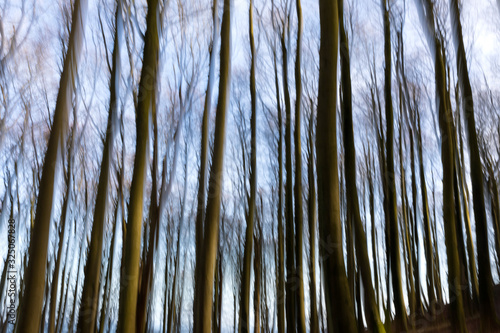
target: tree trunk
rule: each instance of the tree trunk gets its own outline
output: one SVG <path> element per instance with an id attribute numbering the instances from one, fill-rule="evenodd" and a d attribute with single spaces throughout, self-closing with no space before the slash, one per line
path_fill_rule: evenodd
<path id="1" fill-rule="evenodd" d="M 354 230 L 354 234 L 356 245 L 356 257 L 366 297 L 368 312 L 366 313 L 368 329 L 374 332 L 386 332 L 379 317 L 379 309 L 375 297 L 372 280 L 367 241 L 361 218 L 359 207 L 358 194 L 356 178 L 356 154 L 354 142 L 353 117 L 352 114 L 352 97 L 349 48 L 347 35 L 345 30 L 343 18 L 343 0 L 338 0 L 340 39 L 340 52 L 342 101 L 343 133 L 345 156 L 344 168 L 346 177 L 346 192 L 348 221 L 351 219 Z M 358 317 L 362 317 L 362 313 L 358 313 Z"/>
<path id="2" fill-rule="evenodd" d="M 249 309 L 250 303 L 251 261 L 253 249 L 254 228 L 255 218 L 256 196 L 256 177 L 257 173 L 256 164 L 257 145 L 256 140 L 256 129 L 257 125 L 256 118 L 256 98 L 255 65 L 255 48 L 253 32 L 253 1 L 250 0 L 249 11 L 249 33 L 251 57 L 250 82 L 251 108 L 251 154 L 250 177 L 250 192 L 247 197 L 248 203 L 248 209 L 246 213 L 246 228 L 243 266 L 241 282 L 240 305 L 239 332 L 249 333 L 250 327 Z"/>
<path id="3" fill-rule="evenodd" d="M 385 58 L 384 81 L 385 112 L 387 129 L 386 136 L 386 160 L 387 166 L 386 173 L 382 176 L 386 178 L 388 189 L 388 204 L 390 239 L 390 250 L 389 257 L 391 270 L 392 286 L 394 294 L 395 312 L 395 316 L 394 320 L 398 330 L 408 330 L 405 304 L 403 296 L 402 285 L 400 261 L 400 254 L 399 233 L 397 211 L 397 196 L 395 184 L 394 151 L 394 122 L 393 117 L 391 65 L 391 41 L 389 4 L 387 0 L 382 0 L 382 8 L 384 27 L 384 54 Z"/>
<path id="4" fill-rule="evenodd" d="M 73 7 L 73 14 L 67 52 L 65 58 L 61 76 L 52 127 L 45 156 L 39 192 L 34 224 L 31 235 L 32 236 L 29 247 L 29 261 L 24 282 L 24 293 L 21 301 L 17 327 L 16 331 L 20 333 L 36 333 L 39 329 L 42 311 L 46 272 L 47 253 L 50 234 L 50 226 L 54 195 L 56 166 L 59 162 L 58 154 L 64 151 L 64 147 L 60 146 L 66 141 L 68 121 L 68 114 L 72 104 L 79 60 L 83 39 L 87 0 L 75 0 Z"/>
<path id="5" fill-rule="evenodd" d="M 319 327 L 316 290 L 316 233 L 317 228 L 316 203 L 316 192 L 314 170 L 314 136 L 313 132 L 314 126 L 314 112 L 313 107 L 314 103 L 311 103 L 311 112 L 309 121 L 308 138 L 308 182 L 309 186 L 308 201 L 308 212 L 309 234 L 309 242 L 310 246 L 309 263 L 310 287 L 309 285 L 310 303 L 311 307 L 310 312 L 310 333 L 319 333 Z"/>
<path id="6" fill-rule="evenodd" d="M 294 192 L 295 214 L 295 275 L 295 279 L 296 289 L 295 294 L 296 308 L 297 332 L 301 333 L 306 333 L 306 326 L 304 296 L 303 269 L 303 222 L 302 179 L 302 159 L 301 136 L 301 110 L 302 94 L 301 63 L 302 32 L 303 28 L 301 0 L 296 0 L 296 9 L 298 20 L 297 42 L 295 64 L 295 86 L 296 90 L 295 111 L 295 129 L 294 134 L 295 156 L 295 183 Z"/>
<path id="7" fill-rule="evenodd" d="M 77 332 L 93 332 L 97 318 L 99 287 L 104 229 L 109 188 L 109 179 L 111 171 L 111 162 L 113 151 L 113 145 L 115 129 L 113 124 L 116 122 L 119 97 L 120 71 L 120 34 L 122 30 L 121 1 L 116 1 L 115 24 L 115 32 L 112 59 L 112 63 L 110 85 L 110 92 L 109 111 L 101 167 L 94 211 L 94 215 L 88 257 L 85 269 L 84 282 L 77 327 Z"/>
<path id="8" fill-rule="evenodd" d="M 197 199 L 196 224 L 195 230 L 196 236 L 196 250 L 195 273 L 195 280 L 199 275 L 198 271 L 201 267 L 203 243 L 203 238 L 204 228 L 203 224 L 205 216 L 206 186 L 208 158 L 207 156 L 208 149 L 209 113 L 212 103 L 212 94 L 215 76 L 215 64 L 217 52 L 213 49 L 217 47 L 219 35 L 218 0 L 213 0 L 213 34 L 210 49 L 209 72 L 204 105 L 201 133 L 200 164 Z M 198 312 L 199 294 L 195 288 L 193 307 L 193 331 L 197 332 L 197 324 L 199 316 Z M 195 287 L 199 286 L 200 282 L 195 282 Z"/>
<path id="9" fill-rule="evenodd" d="M 141 243 L 141 237 L 143 212 L 144 183 L 146 172 L 148 136 L 150 112 L 155 102 L 153 98 L 156 87 L 156 80 L 158 61 L 159 42 L 158 0 L 148 0 L 147 24 L 144 49 L 143 62 L 139 87 L 138 103 L 136 113 L 136 150 L 130 196 L 126 240 L 124 244 L 123 265 L 124 263 L 123 275 L 121 279 L 121 286 L 119 306 L 118 332 L 134 332 L 136 328 L 137 303 L 139 286 L 139 266 Z"/>
<path id="10" fill-rule="evenodd" d="M 439 118 L 439 124 L 441 135 L 441 155 L 443 170 L 443 221 L 444 225 L 448 264 L 448 279 L 450 299 L 453 313 L 454 314 L 453 323 L 455 330 L 461 332 L 467 332 L 460 281 L 460 266 L 457 248 L 456 221 L 454 199 L 454 156 L 451 125 L 453 121 L 449 101 L 447 101 L 445 60 L 441 40 L 442 36 L 436 33 L 434 26 L 435 24 L 433 7 L 430 0 L 422 0 L 419 13 L 424 16 L 422 22 L 428 22 L 423 24 L 424 29 L 430 29 L 424 32 L 430 37 L 431 48 L 434 53 L 436 94 L 437 96 L 437 106 Z"/>
<path id="11" fill-rule="evenodd" d="M 466 122 L 467 136 L 469 140 L 470 162 L 472 189 L 475 221 L 476 225 L 476 243 L 478 247 L 478 251 L 479 289 L 479 295 L 480 311 L 484 330 L 490 330 L 499 326 L 499 322 L 496 314 L 493 289 L 493 282 L 491 272 L 487 222 L 484 193 L 483 171 L 479 151 L 475 120 L 473 95 L 468 73 L 467 62 L 462 32 L 460 17 L 460 12 L 457 0 L 451 0 L 450 5 L 453 30 L 457 53 L 457 71 L 462 94 L 463 104 Z"/>
<path id="12" fill-rule="evenodd" d="M 321 34 L 317 126 L 316 147 L 317 151 L 318 217 L 320 232 L 320 249 L 323 262 L 323 274 L 325 278 L 325 294 L 327 313 L 328 331 L 332 333 L 336 331 L 345 332 L 353 332 L 357 331 L 353 302 L 348 291 L 348 283 L 344 267 L 344 258 L 342 248 L 339 193 L 339 185 L 337 169 L 336 105 L 337 77 L 338 17 L 337 1 L 325 0 L 319 0 Z"/>
<path id="13" fill-rule="evenodd" d="M 221 29 L 220 73 L 218 102 L 217 104 L 214 145 L 212 165 L 210 172 L 208 193 L 209 193 L 206 209 L 203 243 L 203 258 L 201 265 L 196 281 L 200 286 L 195 288 L 199 294 L 198 313 L 196 332 L 208 333 L 211 329 L 211 322 L 213 299 L 213 287 L 217 249 L 220 209 L 222 184 L 226 115 L 227 104 L 229 99 L 230 87 L 230 31 L 231 27 L 230 22 L 230 0 L 224 0 L 224 8 Z"/>

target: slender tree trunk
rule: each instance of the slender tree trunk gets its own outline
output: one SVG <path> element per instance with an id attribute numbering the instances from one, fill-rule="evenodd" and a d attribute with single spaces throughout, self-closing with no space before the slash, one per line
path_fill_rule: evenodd
<path id="1" fill-rule="evenodd" d="M 340 39 L 340 51 L 342 103 L 343 133 L 345 156 L 344 168 L 346 177 L 346 192 L 348 221 L 351 220 L 354 231 L 354 235 L 356 243 L 356 256 L 358 269 L 360 273 L 366 297 L 366 301 L 368 310 L 366 314 L 368 329 L 374 332 L 386 332 L 381 322 L 372 282 L 370 263 L 368 255 L 368 245 L 360 214 L 356 178 L 356 154 L 354 142 L 353 117 L 352 114 L 352 98 L 349 49 L 348 40 L 343 21 L 343 0 L 338 0 Z M 362 317 L 362 313 L 358 313 L 358 317 Z"/>
<path id="2" fill-rule="evenodd" d="M 337 92 L 337 59 L 338 37 L 338 10 L 337 1 L 325 0 L 320 0 L 319 4 L 321 32 L 319 81 L 316 148 L 317 152 L 318 200 L 318 217 L 321 243 L 320 250 L 323 262 L 323 274 L 325 278 L 325 295 L 327 311 L 328 332 L 332 333 L 336 331 L 345 332 L 353 332 L 357 331 L 353 302 L 348 291 L 348 282 L 346 277 L 342 247 L 340 212 L 337 152 L 336 121 L 336 94 L 331 92 Z"/>
<path id="3" fill-rule="evenodd" d="M 106 215 L 109 187 L 109 179 L 111 171 L 111 164 L 115 129 L 113 124 L 116 122 L 117 117 L 119 93 L 120 75 L 120 56 L 119 52 L 120 44 L 120 34 L 122 30 L 121 1 L 117 0 L 115 6 L 115 32 L 112 59 L 112 63 L 110 85 L 110 96 L 108 120 L 99 179 L 99 183 L 97 191 L 93 222 L 87 262 L 85 268 L 84 282 L 77 327 L 77 332 L 93 332 L 97 318 L 99 287 L 104 231 L 104 226 Z"/>
<path id="4" fill-rule="evenodd" d="M 119 306 L 118 332 L 134 332 L 136 328 L 137 303 L 139 286 L 139 267 L 143 211 L 144 181 L 146 172 L 149 123 L 150 112 L 155 102 L 153 98 L 156 87 L 156 79 L 158 64 L 159 41 L 158 0 L 148 0 L 147 25 L 145 39 L 143 62 L 139 87 L 138 103 L 136 113 L 136 150 L 130 196 L 126 239 L 124 245 L 124 268 L 121 280 L 121 287 Z"/>
<path id="5" fill-rule="evenodd" d="M 313 132 L 314 128 L 314 113 L 313 107 L 314 103 L 311 103 L 311 112 L 309 121 L 308 138 L 308 182 L 309 186 L 308 201 L 308 212 L 309 234 L 310 253 L 309 256 L 309 271 L 310 279 L 309 283 L 310 305 L 310 333 L 319 333 L 319 327 L 317 303 L 316 280 L 316 232 L 317 228 L 316 203 L 316 192 L 314 170 L 314 136 Z"/>
<path id="6" fill-rule="evenodd" d="M 65 151 L 62 145 L 66 140 L 66 135 L 68 123 L 68 114 L 72 104 L 77 73 L 77 68 L 82 46 L 87 0 L 75 0 L 73 7 L 73 14 L 67 52 L 65 58 L 59 85 L 59 90 L 57 98 L 52 127 L 46 152 L 40 185 L 34 224 L 31 235 L 31 239 L 29 247 L 29 261 L 24 282 L 24 292 L 21 302 L 16 332 L 23 333 L 36 333 L 39 329 L 42 311 L 46 271 L 47 253 L 50 234 L 50 226 L 54 194 L 54 187 L 57 182 L 55 178 L 56 166 L 59 162 L 58 153 Z"/>
<path id="7" fill-rule="evenodd" d="M 250 192 L 247 198 L 248 202 L 248 210 L 246 213 L 247 225 L 245 237 L 245 241 L 242 276 L 241 283 L 240 301 L 239 332 L 249 332 L 250 328 L 249 308 L 250 304 L 250 290 L 251 268 L 251 261 L 253 249 L 254 228 L 255 218 L 256 196 L 256 177 L 257 173 L 256 164 L 257 147 L 256 138 L 256 129 L 257 125 L 256 118 L 256 104 L 255 59 L 255 48 L 253 32 L 253 1 L 250 0 L 249 11 L 249 33 L 251 57 L 250 80 L 251 110 L 251 154 L 250 177 Z"/>
<path id="8" fill-rule="evenodd" d="M 427 194 L 427 187 L 425 177 L 424 165 L 422 147 L 422 141 L 420 125 L 420 117 L 417 111 L 418 123 L 418 143 L 417 147 L 419 163 L 419 167 L 420 185 L 422 205 L 424 236 L 424 250 L 426 261 L 426 270 L 427 292 L 429 306 L 431 314 L 433 313 L 433 308 L 436 304 L 435 292 L 434 291 L 435 286 L 434 279 L 434 272 L 435 268 L 433 263 L 434 261 L 433 237 L 431 231 L 428 199 Z"/>
<path id="9" fill-rule="evenodd" d="M 391 41 L 389 4 L 387 0 L 382 0 L 382 8 L 384 27 L 384 48 L 385 64 L 384 73 L 385 79 L 384 83 L 385 111 L 387 129 L 386 136 L 386 159 L 387 167 L 385 175 L 388 187 L 388 204 L 390 239 L 390 254 L 389 252 L 391 270 L 392 286 L 394 292 L 395 314 L 395 321 L 397 329 L 404 330 L 408 330 L 405 304 L 403 296 L 401 275 L 399 233 L 397 211 L 397 196 L 395 184 L 394 151 L 394 122 L 393 117 L 391 65 Z"/>
<path id="10" fill-rule="evenodd" d="M 212 94 L 215 76 L 215 65 L 217 52 L 213 49 L 217 47 L 219 36 L 218 0 L 213 0 L 212 11 L 213 9 L 213 34 L 210 49 L 209 72 L 203 112 L 201 135 L 200 166 L 198 184 L 196 220 L 196 225 L 195 229 L 196 235 L 196 250 L 195 273 L 195 280 L 199 275 L 198 271 L 201 266 L 202 256 L 204 227 L 203 224 L 205 217 L 206 186 L 208 157 L 207 156 L 208 149 L 209 113 L 212 103 Z M 195 289 L 193 305 L 193 331 L 197 332 L 197 324 L 199 316 L 197 304 L 199 303 L 199 292 Z M 200 282 L 195 282 L 195 288 L 200 285 Z"/>
<path id="11" fill-rule="evenodd" d="M 297 332 L 306 332 L 305 306 L 304 301 L 303 264 L 303 222 L 302 179 L 302 159 L 301 136 L 301 113 L 302 91 L 301 69 L 302 45 L 302 32 L 303 28 L 301 0 L 296 0 L 296 9 L 298 20 L 297 42 L 295 64 L 295 86 L 296 90 L 295 111 L 295 129 L 294 134 L 295 156 L 295 185 L 294 189 L 295 217 L 295 268 L 296 278 L 295 285 L 296 306 Z"/>
<path id="12" fill-rule="evenodd" d="M 435 24 L 433 6 L 430 0 L 422 0 L 419 13 L 424 16 L 422 21 L 428 23 L 423 25 L 427 35 L 430 36 L 430 44 L 434 54 L 436 90 L 440 132 L 441 132 L 441 155 L 443 170 L 443 221 L 444 225 L 448 264 L 448 277 L 449 291 L 452 309 L 454 315 L 453 324 L 456 331 L 463 332 L 467 332 L 460 281 L 460 266 L 457 248 L 456 221 L 454 199 L 454 176 L 453 171 L 454 165 L 453 136 L 451 125 L 453 121 L 449 101 L 447 101 L 445 60 L 443 55 L 444 50 L 441 43 L 442 37 L 436 33 L 434 26 Z"/>
<path id="13" fill-rule="evenodd" d="M 229 98 L 230 82 L 230 14 L 231 0 L 224 0 L 224 9 L 221 28 L 220 76 L 219 85 L 219 92 L 216 115 L 214 146 L 212 165 L 210 173 L 208 193 L 209 193 L 206 209 L 203 243 L 203 258 L 197 279 L 199 285 L 196 289 L 199 293 L 198 315 L 196 333 L 200 332 L 207 333 L 211 331 L 211 320 L 213 300 L 213 287 L 217 248 L 220 210 L 222 183 L 226 116 L 226 111 Z"/>

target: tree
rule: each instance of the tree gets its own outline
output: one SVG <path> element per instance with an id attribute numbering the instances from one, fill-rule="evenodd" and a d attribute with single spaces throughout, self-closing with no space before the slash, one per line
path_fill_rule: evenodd
<path id="1" fill-rule="evenodd" d="M 368 253 L 366 236 L 361 218 L 358 199 L 358 194 L 356 180 L 356 154 L 354 142 L 354 138 L 352 110 L 352 94 L 350 68 L 350 61 L 348 40 L 344 25 L 343 14 L 343 0 L 338 0 L 338 9 L 340 40 L 341 89 L 341 102 L 344 146 L 345 154 L 344 166 L 345 170 L 347 208 L 348 220 L 352 220 L 354 228 L 354 236 L 355 240 L 357 265 L 360 272 L 365 292 L 367 307 L 367 322 L 369 330 L 376 332 L 386 332 L 380 320 L 379 312 L 372 283 L 372 277 Z M 360 311 L 358 312 L 358 319 L 363 317 Z"/>
<path id="2" fill-rule="evenodd" d="M 122 271 L 118 327 L 118 332 L 131 332 L 135 331 L 139 282 L 139 269 L 140 251 L 143 211 L 144 181 L 146 172 L 149 123 L 150 114 L 155 102 L 153 98 L 156 87 L 159 47 L 158 22 L 158 0 L 148 0 L 148 7 L 146 20 L 147 25 L 144 42 L 143 65 L 139 85 L 138 102 L 136 112 L 136 150 L 132 180 L 126 236 L 124 244 L 123 263 L 124 267 Z"/>
<path id="3" fill-rule="evenodd" d="M 442 45 L 442 37 L 440 33 L 436 33 L 435 28 L 435 22 L 433 5 L 431 0 L 422 0 L 419 4 L 419 13 L 422 17 L 423 27 L 427 36 L 429 37 L 429 46 L 434 54 L 436 94 L 438 98 L 437 106 L 439 119 L 439 126 L 441 134 L 441 157 L 443 169 L 443 215 L 448 266 L 448 280 L 451 305 L 454 313 L 454 319 L 453 324 L 456 330 L 462 332 L 466 332 L 465 316 L 463 306 L 462 294 L 460 284 L 460 268 L 457 247 L 456 223 L 453 191 L 454 181 L 453 171 L 454 163 L 452 135 L 451 125 L 453 121 L 449 100 L 447 102 L 446 79 L 446 74 L 444 54 L 444 49 Z"/>
<path id="4" fill-rule="evenodd" d="M 490 330 L 500 325 L 497 318 L 493 296 L 493 282 L 491 272 L 489 247 L 488 238 L 488 231 L 485 206 L 483 173 L 476 130 L 473 95 L 469 78 L 466 54 L 464 45 L 458 0 L 450 0 L 450 8 L 456 53 L 456 58 L 457 70 L 466 122 L 467 135 L 469 144 L 471 178 L 474 210 L 474 214 L 476 225 L 476 242 L 478 249 L 479 286 L 479 300 L 483 329 Z"/>
<path id="5" fill-rule="evenodd" d="M 22 299 L 16 331 L 30 333 L 38 332 L 42 310 L 46 270 L 47 253 L 54 193 L 54 189 L 56 182 L 55 174 L 59 159 L 58 155 L 64 150 L 62 143 L 66 141 L 66 135 L 68 123 L 68 114 L 72 104 L 72 100 L 74 96 L 78 64 L 82 46 L 87 0 L 74 0 L 70 37 L 59 84 L 59 88 L 47 150 L 45 155 L 36 211 L 32 236 L 29 247 L 29 261 L 24 282 L 24 293 Z"/>
<path id="6" fill-rule="evenodd" d="M 257 154 L 256 131 L 257 126 L 256 107 L 256 97 L 255 66 L 255 47 L 253 31 L 253 1 L 250 0 L 249 11 L 249 33 L 251 56 L 250 83 L 251 107 L 251 141 L 250 174 L 250 192 L 247 196 L 248 202 L 248 208 L 245 214 L 247 226 L 245 237 L 245 242 L 243 264 L 240 299 L 240 311 L 239 332 L 248 332 L 250 327 L 249 312 L 250 289 L 251 262 L 253 249 L 254 229 L 256 205 L 257 167 L 256 163 L 257 159 Z M 256 321 L 258 316 L 256 315 Z"/>
<path id="7" fill-rule="evenodd" d="M 343 257 L 341 234 L 341 225 L 339 211 L 339 186 L 337 170 L 336 107 L 336 93 L 338 33 L 338 13 L 337 1 L 321 0 L 319 4 L 321 32 L 319 79 L 316 142 L 317 160 L 318 206 L 318 215 L 320 238 L 320 249 L 323 273 L 325 277 L 325 294 L 327 313 L 328 331 L 353 332 L 357 331 L 353 303 L 348 291 L 348 286 Z"/>
<path id="8" fill-rule="evenodd" d="M 387 182 L 389 234 L 390 250 L 389 256 L 392 282 L 392 286 L 394 294 L 395 311 L 395 322 L 397 329 L 406 330 L 408 329 L 407 325 L 406 312 L 402 288 L 402 284 L 400 262 L 400 256 L 399 233 L 397 211 L 397 196 L 395 184 L 394 151 L 394 127 L 392 98 L 391 57 L 391 39 L 390 20 L 389 5 L 387 0 L 382 0 L 382 10 L 384 26 L 384 59 L 385 63 L 384 72 L 384 84 L 385 114 L 387 130 L 386 133 L 386 161 L 387 167 L 383 176 Z"/>
<path id="9" fill-rule="evenodd" d="M 115 6 L 115 26 L 114 41 L 112 55 L 112 62 L 110 82 L 110 90 L 109 111 L 101 165 L 100 170 L 99 183 L 97 191 L 92 230 L 87 262 L 85 267 L 84 282 L 78 320 L 77 329 L 78 332 L 94 332 L 96 325 L 98 305 L 99 285 L 101 270 L 102 252 L 104 233 L 104 224 L 106 215 L 109 190 L 109 181 L 111 170 L 111 159 L 113 152 L 113 143 L 116 131 L 114 124 L 117 118 L 119 94 L 120 72 L 120 33 L 122 30 L 122 12 L 121 1 L 117 0 Z"/>
<path id="10" fill-rule="evenodd" d="M 217 105 L 213 157 L 210 172 L 208 192 L 209 194 L 206 207 L 206 211 L 204 227 L 203 248 L 203 259 L 201 263 L 201 267 L 196 278 L 196 289 L 199 294 L 199 302 L 194 306 L 198 307 L 196 320 L 199 322 L 195 332 L 203 332 L 207 333 L 211 331 L 213 287 L 215 268 L 217 249 L 222 182 L 226 117 L 226 110 L 229 97 L 230 65 L 230 31 L 231 27 L 230 22 L 231 18 L 230 14 L 231 0 L 224 0 L 224 8 L 221 27 L 220 75 L 219 86 L 219 93 Z"/>

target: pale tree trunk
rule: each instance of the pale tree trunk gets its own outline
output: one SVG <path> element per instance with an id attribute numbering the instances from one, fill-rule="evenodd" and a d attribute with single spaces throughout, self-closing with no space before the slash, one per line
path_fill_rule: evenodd
<path id="1" fill-rule="evenodd" d="M 64 152 L 63 144 L 66 140 L 66 135 L 68 123 L 68 115 L 75 92 L 77 69 L 82 46 L 87 2 L 86 0 L 74 0 L 70 37 L 59 85 L 59 90 L 57 98 L 52 127 L 45 156 L 39 192 L 34 224 L 31 235 L 32 236 L 29 247 L 29 262 L 25 276 L 24 285 L 24 292 L 21 302 L 16 332 L 23 333 L 33 333 L 38 332 L 40 324 L 43 304 L 46 270 L 47 254 L 50 231 L 50 226 L 54 195 L 54 188 L 57 182 L 55 178 L 56 170 L 56 165 L 60 164 L 58 156 Z"/>
<path id="2" fill-rule="evenodd" d="M 325 286 L 325 295 L 327 312 L 328 332 L 353 332 L 357 331 L 353 302 L 349 294 L 342 247 L 339 193 L 339 185 L 337 167 L 336 109 L 337 73 L 338 23 L 338 12 L 337 1 L 325 0 L 320 0 L 319 4 L 321 32 L 319 80 L 316 142 L 317 156 L 318 210 L 318 217 L 320 232 L 320 248 Z"/>
<path id="3" fill-rule="evenodd" d="M 124 266 L 122 272 L 118 324 L 118 332 L 134 332 L 136 327 L 137 304 L 139 284 L 139 267 L 143 210 L 144 184 L 147 161 L 147 150 L 150 112 L 155 102 L 153 98 L 156 87 L 156 80 L 158 64 L 159 42 L 158 0 L 148 0 L 147 25 L 144 44 L 143 66 L 139 86 L 138 103 L 136 113 L 136 149 L 130 195 L 127 229 L 123 251 L 123 261 Z"/>
<path id="4" fill-rule="evenodd" d="M 197 285 L 196 289 L 199 294 L 198 311 L 196 333 L 201 332 L 206 333 L 210 332 L 211 328 L 213 297 L 213 287 L 217 248 L 221 198 L 224 151 L 225 132 L 226 120 L 226 111 L 229 98 L 230 88 L 230 31 L 231 27 L 230 22 L 231 19 L 230 14 L 231 0 L 224 0 L 224 7 L 221 30 L 220 72 L 219 93 L 216 114 L 214 145 L 212 164 L 210 172 L 208 192 L 209 194 L 206 209 L 203 243 L 203 256 L 200 269 L 196 278 Z"/>

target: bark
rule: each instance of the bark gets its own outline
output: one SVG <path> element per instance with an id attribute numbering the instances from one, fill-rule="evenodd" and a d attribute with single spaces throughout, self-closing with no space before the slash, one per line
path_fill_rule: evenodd
<path id="1" fill-rule="evenodd" d="M 320 246 L 323 274 L 325 278 L 325 296 L 327 312 L 328 332 L 353 332 L 357 331 L 353 302 L 348 291 L 348 283 L 346 275 L 342 248 L 339 193 L 339 185 L 337 169 L 336 105 L 337 100 L 336 96 L 337 86 L 336 82 L 337 74 L 338 22 L 338 12 L 337 1 L 321 0 L 319 4 L 321 33 L 317 125 L 316 139 L 317 159 L 318 207 L 318 217 L 320 232 Z"/>
<path id="2" fill-rule="evenodd" d="M 87 262 L 85 268 L 84 282 L 77 327 L 77 332 L 94 332 L 95 325 L 97 318 L 100 274 L 102 257 L 102 252 L 104 233 L 104 225 L 106 216 L 107 206 L 113 149 L 114 136 L 115 130 L 113 125 L 116 121 L 117 117 L 119 94 L 120 70 L 120 56 L 119 52 L 120 44 L 120 33 L 122 29 L 121 4 L 121 0 L 116 1 L 115 24 L 115 32 L 112 57 L 112 63 L 110 83 L 110 94 L 109 109 L 106 131 L 106 135 L 103 152 L 99 179 L 99 183 L 97 191 L 93 222 Z"/>
<path id="3" fill-rule="evenodd" d="M 472 90 L 469 78 L 467 62 L 460 18 L 460 11 L 457 0 L 451 0 L 450 5 L 453 30 L 456 48 L 457 60 L 457 71 L 462 95 L 468 141 L 469 142 L 470 164 L 472 188 L 474 211 L 474 215 L 476 226 L 476 243 L 478 247 L 478 274 L 479 295 L 480 311 L 484 330 L 489 330 L 496 328 L 500 325 L 496 312 L 493 296 L 493 282 L 491 272 L 489 247 L 488 238 L 488 231 L 485 206 L 483 172 L 479 151 L 475 120 L 474 105 Z"/>
<path id="4" fill-rule="evenodd" d="M 253 1 L 250 0 L 249 11 L 249 33 L 251 57 L 250 80 L 251 110 L 251 137 L 250 180 L 250 192 L 247 197 L 248 203 L 248 209 L 246 213 L 246 228 L 243 266 L 241 283 L 240 302 L 239 332 L 248 332 L 250 328 L 249 308 L 250 304 L 251 261 L 253 249 L 254 230 L 256 203 L 256 178 L 257 174 L 256 159 L 257 154 L 256 131 L 257 124 L 256 115 L 256 93 L 255 70 L 255 47 L 253 31 Z"/>
<path id="5" fill-rule="evenodd" d="M 155 102 L 153 98 L 156 87 L 156 80 L 158 64 L 159 41 L 158 0 L 148 0 L 147 23 L 144 48 L 143 65 L 139 86 L 138 102 L 136 112 L 136 151 L 131 185 L 126 239 L 124 245 L 123 262 L 124 266 L 121 284 L 119 307 L 118 332 L 134 332 L 136 327 L 137 304 L 139 285 L 139 268 L 143 211 L 144 184 L 147 160 L 147 150 L 150 112 Z"/>
<path id="6" fill-rule="evenodd" d="M 86 12 L 86 0 L 75 0 L 68 47 L 59 84 L 59 88 L 47 150 L 45 156 L 40 185 L 34 224 L 31 235 L 32 236 L 29 247 L 29 261 L 24 282 L 24 292 L 21 302 L 16 332 L 29 333 L 38 332 L 41 319 L 46 272 L 47 252 L 50 233 L 50 226 L 54 195 L 54 187 L 56 183 L 55 175 L 59 152 L 65 151 L 61 144 L 66 141 L 66 135 L 68 123 L 68 114 L 71 107 L 74 94 L 78 62 L 82 45 Z"/>
<path id="7" fill-rule="evenodd" d="M 224 9 L 221 28 L 220 74 L 219 87 L 219 92 L 216 115 L 214 146 L 212 164 L 210 172 L 208 192 L 209 194 L 206 209 L 203 243 L 203 258 L 196 282 L 200 285 L 196 289 L 199 294 L 198 312 L 196 332 L 202 332 L 207 333 L 211 330 L 213 287 L 217 249 L 221 198 L 225 135 L 226 115 L 227 104 L 229 99 L 230 63 L 230 31 L 231 27 L 230 22 L 230 0 L 224 0 Z"/>

